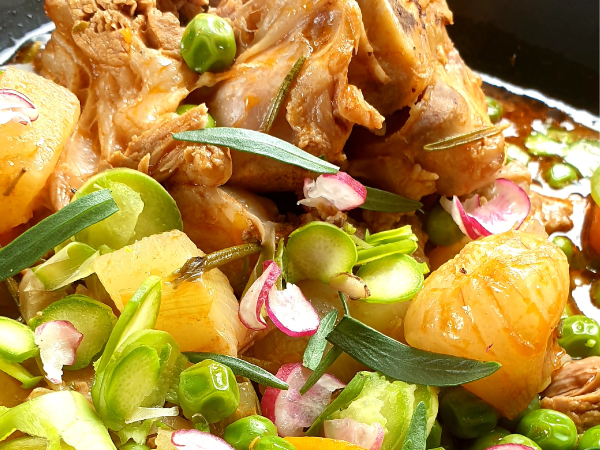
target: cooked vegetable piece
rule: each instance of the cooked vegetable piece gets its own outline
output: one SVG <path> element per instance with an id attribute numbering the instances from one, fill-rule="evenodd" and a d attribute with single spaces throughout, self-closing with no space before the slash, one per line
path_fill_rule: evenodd
<path id="1" fill-rule="evenodd" d="M 61 450 L 61 440 L 78 450 L 117 450 L 106 429 L 85 397 L 77 392 L 71 391 L 60 391 L 46 394 L 23 403 L 11 409 L 0 415 L 0 441 L 5 439 L 17 430 L 35 437 L 46 438 L 49 442 L 48 450 Z"/>
<path id="2" fill-rule="evenodd" d="M 445 211 L 441 204 L 437 203 L 431 210 L 428 215 L 425 224 L 425 231 L 433 244 L 440 246 L 448 246 L 454 244 L 464 237 L 464 236 L 454 221 L 449 213 Z"/>
<path id="3" fill-rule="evenodd" d="M 259 439 L 252 448 L 252 450 L 296 450 L 296 448 L 293 444 L 282 438 L 277 436 L 266 436 Z"/>
<path id="4" fill-rule="evenodd" d="M 596 204 L 600 206 L 600 166 L 598 166 L 593 175 L 591 181 L 591 188 L 592 196 Z"/>
<path id="5" fill-rule="evenodd" d="M 573 242 L 569 238 L 565 236 L 557 236 L 552 239 L 552 242 L 562 250 L 565 254 L 570 265 L 571 264 L 575 251 Z"/>
<path id="6" fill-rule="evenodd" d="M 398 241 L 374 246 L 374 247 L 366 249 L 358 249 L 358 255 L 357 264 L 362 265 L 391 255 L 404 254 L 412 254 L 418 247 L 417 243 L 411 239 L 403 239 Z"/>
<path id="7" fill-rule="evenodd" d="M 600 356 L 600 327 L 597 321 L 583 315 L 575 315 L 567 318 L 563 321 L 562 336 L 558 341 L 560 346 L 564 348 L 571 357 L 576 358 L 585 358 L 591 356 Z"/>
<path id="8" fill-rule="evenodd" d="M 141 445 L 133 442 L 134 443 L 128 443 L 120 447 L 119 446 L 119 450 L 151 450 L 150 448 L 145 445 Z"/>
<path id="9" fill-rule="evenodd" d="M 7 317 L 0 316 L 0 357 L 7 361 L 19 363 L 37 355 L 39 351 L 34 341 L 34 332 L 25 325 Z"/>
<path id="10" fill-rule="evenodd" d="M 492 123 L 496 123 L 502 118 L 503 110 L 502 104 L 498 101 L 492 98 L 493 97 L 486 96 L 487 108 L 487 113 Z"/>
<path id="11" fill-rule="evenodd" d="M 178 398 L 184 414 L 190 420 L 194 414 L 200 414 L 210 423 L 215 423 L 231 415 L 238 407 L 240 400 L 240 394 L 234 374 L 229 367 L 211 360 L 205 360 L 183 371 L 180 376 L 178 391 Z"/>
<path id="12" fill-rule="evenodd" d="M 550 187 L 556 189 L 560 189 L 564 187 L 569 185 L 578 180 L 579 176 L 576 169 L 569 164 L 559 163 L 555 163 L 544 174 L 544 176 Z"/>
<path id="13" fill-rule="evenodd" d="M 424 277 L 421 265 L 415 261 L 412 257 L 402 254 L 394 254 L 375 260 L 364 265 L 358 270 L 357 275 L 365 282 L 368 287 L 370 292 L 370 296 L 360 300 L 369 303 L 389 303 L 409 300 L 415 296 L 423 286 Z"/>
<path id="14" fill-rule="evenodd" d="M 0 444 L 0 450 L 47 450 L 48 440 L 42 438 L 32 437 L 22 437 Z M 71 450 L 74 448 L 61 441 L 59 449 L 62 450 Z"/>
<path id="15" fill-rule="evenodd" d="M 563 157 L 565 154 L 566 145 L 555 140 L 542 133 L 534 131 L 525 140 L 525 145 L 531 154 L 538 156 L 556 156 Z"/>
<path id="16" fill-rule="evenodd" d="M 495 409 L 475 395 L 461 387 L 455 387 L 447 391 L 442 398 L 440 404 L 440 418 L 453 436 L 463 439 L 474 439 L 490 432 L 495 428 L 499 420 L 499 416 Z"/>
<path id="17" fill-rule="evenodd" d="M 226 20 L 214 14 L 207 14 L 203 13 L 195 16 L 186 27 L 181 40 L 181 55 L 189 68 L 199 73 L 220 71 L 226 69 L 232 65 L 236 55 L 236 43 L 233 30 Z"/>
<path id="18" fill-rule="evenodd" d="M 527 166 L 531 159 L 531 156 L 524 150 L 520 147 L 516 145 L 512 144 L 507 144 L 505 148 L 506 158 L 507 163 L 514 161 L 518 161 L 525 166 Z"/>
<path id="19" fill-rule="evenodd" d="M 76 240 L 83 242 L 97 249 L 103 244 L 113 249 L 119 249 L 126 245 L 131 244 L 145 237 L 175 229 L 179 230 L 183 229 L 181 215 L 172 197 L 158 182 L 151 177 L 139 171 L 126 168 L 119 168 L 105 171 L 98 174 L 91 178 L 78 190 L 72 200 L 76 200 L 100 189 L 107 188 L 111 191 L 120 211 L 111 217 L 76 234 Z"/>
<path id="20" fill-rule="evenodd" d="M 85 278 L 93 273 L 93 262 L 100 252 L 91 247 L 86 244 L 79 242 L 71 242 L 55 254 L 48 260 L 42 264 L 32 269 L 37 277 L 43 284 L 46 290 L 51 291 L 59 289 L 68 285 L 75 281 Z"/>
<path id="21" fill-rule="evenodd" d="M 595 448 L 600 448 L 600 424 L 587 430 L 580 436 L 578 445 L 577 450 L 583 450 Z"/>
<path id="22" fill-rule="evenodd" d="M 290 234 L 286 248 L 285 257 L 287 273 L 286 280 L 292 284 L 304 279 L 322 280 L 326 284 L 333 275 L 343 272 L 350 272 L 357 261 L 357 252 L 356 247 L 349 235 L 334 225 L 324 222 L 311 222 Z"/>
<path id="23" fill-rule="evenodd" d="M 500 440 L 497 445 L 512 444 L 524 445 L 525 446 L 530 447 L 534 450 L 542 450 L 538 444 L 529 438 L 519 434 L 509 434 Z"/>
<path id="24" fill-rule="evenodd" d="M 101 352 L 108 340 L 112 330 L 117 320 L 110 307 L 87 296 L 75 294 L 53 303 L 32 319 L 29 324 L 34 331 L 39 325 L 51 321 L 68 321 L 84 336 L 77 350 L 75 362 L 70 366 L 64 366 L 68 370 L 77 370 L 88 366 L 95 356 Z"/>
<path id="25" fill-rule="evenodd" d="M 4 372 L 17 380 L 22 383 L 22 389 L 30 389 L 36 386 L 43 378 L 42 376 L 34 376 L 19 363 L 11 362 L 0 357 L 0 371 Z"/>
<path id="26" fill-rule="evenodd" d="M 266 436 L 277 436 L 277 430 L 274 424 L 268 418 L 258 415 L 253 415 L 238 420 L 227 426 L 222 438 L 236 450 L 249 450 L 252 442 L 257 438 L 262 438 Z"/>
<path id="27" fill-rule="evenodd" d="M 179 106 L 176 111 L 177 115 L 182 115 L 194 108 L 195 108 L 199 105 L 188 104 L 184 104 Z M 216 127 L 216 124 L 213 117 L 208 113 L 207 114 L 207 123 L 205 127 L 206 128 L 212 128 Z"/>
<path id="28" fill-rule="evenodd" d="M 436 420 L 433 425 L 427 437 L 426 446 L 427 449 L 433 449 L 441 446 L 442 427 L 438 421 Z"/>
<path id="29" fill-rule="evenodd" d="M 571 450 L 576 446 L 578 437 L 576 427 L 573 421 L 566 415 L 557 411 L 546 409 L 541 409 L 530 412 L 520 422 L 517 428 L 516 432 L 529 438 L 537 444 L 544 450 Z"/>

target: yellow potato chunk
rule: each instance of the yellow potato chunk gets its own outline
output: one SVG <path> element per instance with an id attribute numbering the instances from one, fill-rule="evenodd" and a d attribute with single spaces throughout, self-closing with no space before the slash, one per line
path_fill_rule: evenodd
<path id="1" fill-rule="evenodd" d="M 39 113 L 39 118 L 28 125 L 11 122 L 0 126 L 0 218 L 0 234 L 4 233 L 16 226 L 27 222 L 32 216 L 34 209 L 39 205 L 40 195 L 59 158 L 64 145 L 74 129 L 78 120 L 80 112 L 79 102 L 76 96 L 66 89 L 52 82 L 32 73 L 10 67 L 0 75 L 0 89 L 13 89 L 27 96 L 36 107 Z"/>
<path id="2" fill-rule="evenodd" d="M 238 346 L 244 344 L 249 331 L 240 323 L 238 316 L 238 302 L 226 277 L 219 269 L 213 269 L 203 274 L 201 278 L 175 285 L 165 280 L 170 274 L 181 267 L 189 258 L 204 255 L 184 233 L 175 230 L 144 238 L 134 244 L 97 258 L 94 263 L 95 272 L 120 311 L 122 310 L 135 291 L 148 276 L 155 275 L 163 278 L 162 289 L 162 298 L 158 320 L 155 328 L 169 332 L 179 344 L 182 351 L 204 351 L 237 356 Z"/>
<path id="3" fill-rule="evenodd" d="M 569 294 L 569 267 L 564 253 L 544 237 L 516 231 L 490 236 L 470 243 L 453 259 L 444 264 L 427 278 L 423 289 L 411 303 L 404 321 L 405 338 L 411 346 L 428 351 L 485 361 L 496 361 L 502 363 L 502 368 L 489 377 L 467 384 L 466 388 L 496 408 L 508 418 L 513 418 L 525 409 L 534 396 L 548 385 L 552 372 L 559 365 L 562 352 L 557 343 L 557 328 Z"/>

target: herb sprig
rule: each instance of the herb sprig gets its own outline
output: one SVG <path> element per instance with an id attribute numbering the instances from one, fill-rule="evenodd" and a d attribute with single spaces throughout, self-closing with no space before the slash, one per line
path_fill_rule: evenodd
<path id="1" fill-rule="evenodd" d="M 435 151 L 446 150 L 480 140 L 484 138 L 499 134 L 511 125 L 507 123 L 505 124 L 491 125 L 482 127 L 467 133 L 447 138 L 440 141 L 428 144 L 423 147 L 426 151 Z"/>
<path id="2" fill-rule="evenodd" d="M 420 401 L 417 405 L 413 413 L 413 415 L 403 443 L 402 450 L 426 450 L 427 430 L 427 410 L 424 402 Z"/>
<path id="3" fill-rule="evenodd" d="M 338 311 L 334 309 L 321 319 L 319 326 L 316 332 L 309 340 L 303 356 L 303 366 L 307 367 L 308 369 L 315 370 L 321 361 L 324 352 L 326 348 L 327 342 L 326 337 L 333 329 L 337 320 Z"/>

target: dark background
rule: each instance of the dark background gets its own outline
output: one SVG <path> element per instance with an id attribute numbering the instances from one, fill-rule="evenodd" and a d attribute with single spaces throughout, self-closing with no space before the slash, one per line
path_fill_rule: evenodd
<path id="1" fill-rule="evenodd" d="M 599 115 L 599 64 L 600 44 L 599 17 L 599 0 L 447 0 L 455 15 L 455 24 L 449 28 L 450 34 L 467 63 L 475 70 L 490 74 L 522 87 L 536 89 L 549 96 L 563 101 L 575 107 L 585 109 Z M 0 0 L 0 49 L 13 45 L 12 39 L 16 39 L 47 21 L 43 11 L 43 0 Z"/>

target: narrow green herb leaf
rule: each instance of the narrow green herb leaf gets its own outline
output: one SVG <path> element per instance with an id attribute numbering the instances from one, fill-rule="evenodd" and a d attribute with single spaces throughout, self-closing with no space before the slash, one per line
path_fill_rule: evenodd
<path id="1" fill-rule="evenodd" d="M 176 140 L 200 143 L 229 147 L 236 150 L 264 156 L 289 164 L 297 166 L 314 172 L 335 174 L 339 171 L 339 167 L 318 158 L 285 141 L 261 132 L 238 128 L 217 127 L 208 129 L 182 132 L 172 135 Z"/>
<path id="2" fill-rule="evenodd" d="M 410 212 L 415 211 L 421 208 L 423 204 L 417 201 L 411 200 L 389 192 L 369 187 L 366 187 L 367 193 L 366 201 L 360 208 L 374 211 L 396 213 Z"/>
<path id="3" fill-rule="evenodd" d="M 416 251 L 418 247 L 417 243 L 415 241 L 408 239 L 405 239 L 394 242 L 375 246 L 375 247 L 367 249 L 359 249 L 357 253 L 358 254 L 357 265 L 362 265 L 375 260 L 394 254 L 405 254 L 410 255 Z"/>
<path id="4" fill-rule="evenodd" d="M 413 234 L 411 225 L 407 225 L 402 227 L 385 231 L 379 232 L 365 237 L 365 241 L 369 244 L 374 245 L 378 245 L 386 243 L 394 242 L 405 239 L 411 239 L 417 241 L 417 237 Z"/>
<path id="5" fill-rule="evenodd" d="M 394 379 L 410 383 L 442 387 L 460 385 L 486 377 L 497 371 L 501 366 L 496 362 L 484 362 L 428 352 L 413 348 L 397 341 L 350 317 L 344 317 L 328 336 L 327 340 L 363 364 Z"/>
<path id="6" fill-rule="evenodd" d="M 30 389 L 34 387 L 42 380 L 43 376 L 34 376 L 26 369 L 22 365 L 18 363 L 8 361 L 0 357 L 0 371 L 5 373 L 14 378 L 22 383 L 22 389 Z"/>
<path id="7" fill-rule="evenodd" d="M 339 347 L 333 346 L 325 356 L 320 362 L 304 385 L 300 390 L 300 394 L 303 395 L 311 389 L 319 380 L 326 372 L 331 365 L 339 358 L 343 352 Z"/>
<path id="8" fill-rule="evenodd" d="M 327 343 L 326 337 L 333 329 L 337 320 L 338 311 L 335 309 L 331 311 L 322 319 L 316 332 L 309 340 L 303 356 L 303 365 L 314 371 L 322 359 Z"/>
<path id="9" fill-rule="evenodd" d="M 511 125 L 507 123 L 505 124 L 485 126 L 467 133 L 461 135 L 450 137 L 434 143 L 427 144 L 423 148 L 428 151 L 437 151 L 444 150 L 456 147 L 480 140 L 481 139 L 495 135 L 500 133 L 509 127 Z"/>
<path id="10" fill-rule="evenodd" d="M 117 212 L 118 208 L 108 189 L 103 189 L 83 197 L 71 203 L 56 213 L 50 216 L 25 232 L 5 247 L 0 250 L 0 282 L 35 263 L 42 256 L 80 231 L 108 217 Z"/>
<path id="11" fill-rule="evenodd" d="M 401 450 L 426 450 L 427 430 L 427 410 L 424 402 L 420 401 L 417 405 L 415 409 Z"/>
<path id="12" fill-rule="evenodd" d="M 344 408 L 360 394 L 364 386 L 365 379 L 362 373 L 357 373 L 354 377 L 339 395 L 319 416 L 316 420 L 306 432 L 306 436 L 317 436 L 321 435 L 322 425 L 325 420 L 330 420 L 333 414 L 334 413 Z"/>
<path id="13" fill-rule="evenodd" d="M 259 244 L 252 243 L 250 244 L 244 244 L 228 248 L 211 253 L 204 256 L 193 257 L 188 260 L 182 267 L 171 274 L 168 279 L 177 286 L 184 281 L 190 281 L 195 279 L 201 277 L 203 273 L 212 269 L 217 268 L 229 262 L 260 252 L 262 248 Z"/>
<path id="14" fill-rule="evenodd" d="M 350 315 L 346 299 L 345 294 L 341 293 L 343 292 L 338 291 L 338 295 L 342 304 L 344 310 L 344 314 L 346 317 L 350 317 Z"/>
<path id="15" fill-rule="evenodd" d="M 227 366 L 232 370 L 235 375 L 242 376 L 265 386 L 285 390 L 289 389 L 289 385 L 275 376 L 260 367 L 238 358 L 213 353 L 193 352 L 186 352 L 185 354 L 193 364 L 209 359 L 218 362 Z"/>
<path id="16" fill-rule="evenodd" d="M 301 56 L 294 64 L 277 91 L 270 105 L 261 128 L 263 132 L 268 134 L 288 95 L 294 81 L 298 75 L 306 59 L 304 56 Z"/>

